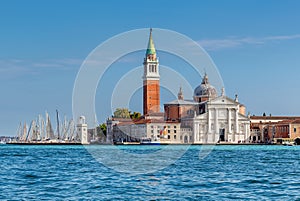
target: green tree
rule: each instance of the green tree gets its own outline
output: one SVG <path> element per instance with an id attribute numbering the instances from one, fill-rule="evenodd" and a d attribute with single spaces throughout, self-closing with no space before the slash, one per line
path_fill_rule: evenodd
<path id="1" fill-rule="evenodd" d="M 106 133 L 107 127 L 105 123 L 104 123 L 99 126 L 104 135 L 106 135 Z"/>
<path id="2" fill-rule="evenodd" d="M 141 113 L 137 112 L 132 113 L 134 114 L 130 114 L 130 118 L 134 120 L 136 120 L 140 118 L 141 117 Z"/>
<path id="3" fill-rule="evenodd" d="M 113 115 L 114 118 L 128 118 L 129 120 L 130 116 L 130 111 L 126 108 L 117 108 Z"/>

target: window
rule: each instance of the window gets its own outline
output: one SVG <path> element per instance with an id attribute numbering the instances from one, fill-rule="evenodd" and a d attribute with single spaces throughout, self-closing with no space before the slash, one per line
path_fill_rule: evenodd
<path id="1" fill-rule="evenodd" d="M 168 135 L 168 139 L 170 139 L 170 135 Z"/>
<path id="2" fill-rule="evenodd" d="M 174 135 L 174 140 L 176 140 L 176 135 Z"/>
<path id="3" fill-rule="evenodd" d="M 182 140 L 182 136 L 180 136 L 180 140 Z"/>
<path id="4" fill-rule="evenodd" d="M 151 133 L 154 133 L 153 129 L 152 131 L 151 129 Z"/>
<path id="5" fill-rule="evenodd" d="M 176 126 L 174 126 L 174 129 L 176 129 Z"/>
<path id="6" fill-rule="evenodd" d="M 294 133 L 296 133 L 297 129 L 295 127 L 294 129 Z"/>
<path id="7" fill-rule="evenodd" d="M 170 126 L 167 127 L 170 128 Z"/>
<path id="8" fill-rule="evenodd" d="M 174 130 L 174 134 L 175 133 L 178 131 Z"/>
<path id="9" fill-rule="evenodd" d="M 168 133 L 170 133 L 170 130 L 168 130 Z"/>

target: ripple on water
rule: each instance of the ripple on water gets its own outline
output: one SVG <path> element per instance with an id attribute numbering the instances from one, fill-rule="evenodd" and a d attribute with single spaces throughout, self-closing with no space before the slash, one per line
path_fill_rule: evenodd
<path id="1" fill-rule="evenodd" d="M 299 166 L 300 146 L 289 148 L 281 146 L 217 146 L 206 158 L 199 160 L 200 146 L 191 146 L 183 156 L 173 164 L 160 171 L 143 175 L 132 176 L 115 172 L 99 163 L 81 146 L 41 146 L 37 147 L 4 146 L 0 148 L 0 200 L 31 200 L 114 200 L 118 199 L 123 200 L 227 200 L 235 199 L 242 200 L 295 200 L 300 199 L 299 195 L 300 183 L 298 179 L 300 174 Z M 158 147 L 126 146 L 121 148 L 128 152 L 142 154 L 144 158 L 146 153 L 156 152 Z M 105 149 L 110 150 L 106 145 Z M 174 152 L 178 148 L 174 147 Z"/>

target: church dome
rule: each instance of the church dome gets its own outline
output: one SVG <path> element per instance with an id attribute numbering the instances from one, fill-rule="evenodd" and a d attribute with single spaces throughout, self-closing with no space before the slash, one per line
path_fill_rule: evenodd
<path id="1" fill-rule="evenodd" d="M 208 77 L 206 73 L 202 81 L 201 85 L 198 86 L 194 91 L 194 98 L 197 102 L 201 101 L 201 97 L 202 98 L 216 98 L 217 96 L 217 92 L 215 88 L 211 85 L 210 85 L 208 81 Z M 200 97 L 200 101 L 199 99 Z M 202 100 L 203 101 L 204 99 Z"/>

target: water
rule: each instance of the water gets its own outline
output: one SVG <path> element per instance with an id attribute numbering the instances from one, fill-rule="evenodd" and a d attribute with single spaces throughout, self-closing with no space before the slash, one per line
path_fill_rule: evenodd
<path id="1" fill-rule="evenodd" d="M 217 146 L 205 159 L 199 160 L 199 151 L 202 146 L 191 146 L 185 154 L 173 164 L 162 170 L 153 173 L 134 175 L 119 173 L 97 162 L 83 146 L 20 146 L 6 145 L 0 147 L 0 200 L 117 200 L 229 200 L 233 199 L 242 200 L 300 200 L 300 146 L 289 147 L 279 146 Z M 121 146 L 124 151 L 141 153 L 155 151 L 158 147 L 152 146 Z M 173 146 L 175 152 L 181 146 Z M 102 148 L 109 149 L 108 145 Z"/>

